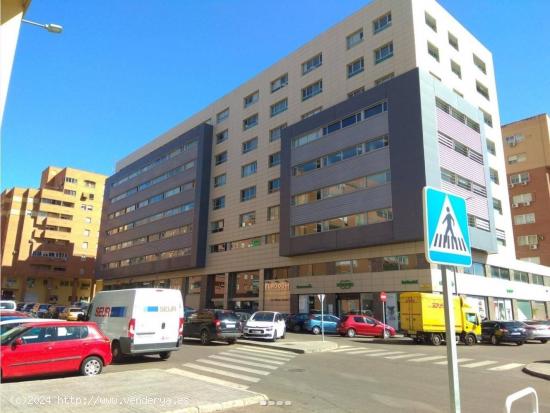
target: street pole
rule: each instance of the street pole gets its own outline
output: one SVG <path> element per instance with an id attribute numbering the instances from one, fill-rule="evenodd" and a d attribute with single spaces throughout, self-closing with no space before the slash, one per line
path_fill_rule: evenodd
<path id="1" fill-rule="evenodd" d="M 324 332 L 324 294 L 322 295 L 321 304 L 321 323 L 322 339 L 323 343 L 325 341 Z"/>
<path id="2" fill-rule="evenodd" d="M 447 276 L 447 266 L 442 264 L 442 279 L 444 299 L 444 306 L 446 330 L 446 342 L 448 373 L 451 413 L 461 413 L 459 381 L 457 358 L 454 304 L 454 300 L 452 294 L 452 288 L 450 284 L 450 280 Z"/>
<path id="3" fill-rule="evenodd" d="M 385 311 L 385 301 L 383 301 L 383 318 L 384 330 L 383 334 L 382 336 L 384 340 L 385 338 L 385 326 L 386 322 Z"/>

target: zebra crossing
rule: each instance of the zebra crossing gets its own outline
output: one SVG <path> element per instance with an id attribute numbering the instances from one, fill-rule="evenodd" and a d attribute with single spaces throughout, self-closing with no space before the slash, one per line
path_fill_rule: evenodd
<path id="1" fill-rule="evenodd" d="M 297 354 L 280 350 L 235 345 L 231 346 L 229 350 L 218 353 L 186 363 L 182 363 L 182 369 L 172 369 L 172 372 L 184 376 L 191 378 L 210 382 L 244 390 L 248 389 L 251 384 L 258 382 L 292 360 Z"/>
<path id="2" fill-rule="evenodd" d="M 358 347 L 344 345 L 328 352 L 333 353 L 337 353 L 345 355 L 352 355 L 362 357 L 378 357 L 390 360 L 395 360 L 414 363 L 431 363 L 435 365 L 447 365 L 447 355 L 428 355 L 424 353 L 411 353 L 404 351 L 392 351 L 387 349 Z M 480 368 L 484 368 L 489 371 L 493 371 L 497 372 L 511 370 L 525 366 L 521 363 L 508 363 L 499 365 L 499 361 L 489 360 L 483 360 L 477 361 L 471 358 L 457 358 L 458 367 L 469 369 Z"/>

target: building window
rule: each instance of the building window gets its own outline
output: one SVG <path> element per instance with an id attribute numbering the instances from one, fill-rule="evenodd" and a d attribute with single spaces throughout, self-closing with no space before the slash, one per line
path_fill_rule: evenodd
<path id="1" fill-rule="evenodd" d="M 267 220 L 270 221 L 279 221 L 280 207 L 281 206 L 277 205 L 275 206 L 268 207 L 267 212 Z"/>
<path id="2" fill-rule="evenodd" d="M 274 179 L 269 181 L 268 184 L 268 194 L 274 193 L 279 191 L 280 189 L 280 178 L 276 178 Z"/>
<path id="3" fill-rule="evenodd" d="M 519 258 L 520 261 L 531 262 L 536 264 L 540 264 L 540 257 L 536 256 L 532 257 L 527 257 Z"/>
<path id="4" fill-rule="evenodd" d="M 265 235 L 264 240 L 264 241 L 266 245 L 273 244 L 278 244 L 279 242 L 279 233 L 273 233 L 275 234 L 271 234 Z"/>
<path id="5" fill-rule="evenodd" d="M 392 57 L 394 52 L 393 49 L 393 42 L 389 42 L 374 51 L 375 63 L 376 64 L 380 63 L 383 61 Z"/>
<path id="6" fill-rule="evenodd" d="M 451 69 L 454 74 L 459 78 L 461 79 L 461 68 L 459 64 L 452 60 L 451 61 Z"/>
<path id="7" fill-rule="evenodd" d="M 225 196 L 223 196 L 213 199 L 213 210 L 216 210 L 221 209 L 225 207 Z"/>
<path id="8" fill-rule="evenodd" d="M 459 49 L 459 45 L 457 37 L 455 37 L 452 33 L 448 32 L 448 39 L 449 43 L 452 47 L 458 51 Z"/>
<path id="9" fill-rule="evenodd" d="M 81 204 L 81 209 L 85 211 L 92 211 L 93 209 L 93 205 L 87 204 Z"/>
<path id="10" fill-rule="evenodd" d="M 520 246 L 533 246 L 538 245 L 539 239 L 538 235 L 522 235 L 524 236 L 518 236 L 517 238 L 519 247 Z"/>
<path id="11" fill-rule="evenodd" d="M 222 219 L 223 220 L 212 221 L 210 227 L 211 225 L 211 233 L 214 233 L 223 232 L 224 228 L 224 220 Z"/>
<path id="12" fill-rule="evenodd" d="M 532 283 L 535 284 L 540 285 L 544 285 L 544 276 L 535 274 L 532 274 Z"/>
<path id="13" fill-rule="evenodd" d="M 478 93 L 479 93 L 483 96 L 488 100 L 490 100 L 488 88 L 482 84 L 478 81 L 476 81 L 476 89 Z"/>
<path id="14" fill-rule="evenodd" d="M 258 139 L 259 138 L 255 137 L 251 139 L 242 143 L 242 153 L 245 154 L 257 149 L 258 145 Z"/>
<path id="15" fill-rule="evenodd" d="M 535 213 L 527 213 L 529 214 L 516 215 L 512 218 L 514 218 L 514 224 L 517 225 L 522 225 L 535 223 Z"/>
<path id="16" fill-rule="evenodd" d="M 220 144 L 224 142 L 228 139 L 229 135 L 228 130 L 225 130 L 217 134 L 216 135 L 216 144 Z"/>
<path id="17" fill-rule="evenodd" d="M 475 65 L 479 70 L 485 74 L 487 73 L 486 70 L 486 65 L 484 61 L 474 54 L 473 55 L 473 61 Z"/>
<path id="18" fill-rule="evenodd" d="M 391 12 L 388 12 L 388 13 L 380 17 L 373 21 L 373 34 L 376 34 L 387 28 L 391 26 L 392 20 Z"/>
<path id="19" fill-rule="evenodd" d="M 319 80 L 314 83 L 310 85 L 309 85 L 302 89 L 302 101 L 308 100 L 309 99 L 323 92 L 323 85 L 322 80 Z"/>
<path id="20" fill-rule="evenodd" d="M 90 223 L 92 222 L 92 218 L 90 217 L 85 217 L 84 222 L 86 223 Z"/>
<path id="21" fill-rule="evenodd" d="M 76 184 L 78 183 L 78 179 L 70 177 L 65 177 L 65 182 L 67 183 Z"/>
<path id="22" fill-rule="evenodd" d="M 268 159 L 269 167 L 273 167 L 279 165 L 281 161 L 280 158 L 280 152 L 276 152 L 276 153 L 269 155 L 269 161 Z"/>
<path id="23" fill-rule="evenodd" d="M 225 163 L 228 159 L 228 155 L 227 151 L 225 151 L 215 156 L 215 165 L 219 165 Z"/>
<path id="24" fill-rule="evenodd" d="M 486 143 L 487 151 L 493 155 L 497 156 L 496 155 L 496 147 L 494 142 L 489 139 L 486 139 Z"/>
<path id="25" fill-rule="evenodd" d="M 283 129 L 286 128 L 287 124 L 285 123 L 275 128 L 270 130 L 270 142 L 273 142 L 278 140 L 281 138 L 282 132 Z"/>
<path id="26" fill-rule="evenodd" d="M 319 54 L 311 58 L 302 64 L 302 75 L 304 75 L 308 73 L 321 66 L 322 64 L 322 53 L 319 53 Z"/>
<path id="27" fill-rule="evenodd" d="M 302 120 L 312 116 L 316 114 L 321 112 L 322 110 L 322 106 L 321 106 L 314 109 L 303 114 L 301 117 Z"/>
<path id="28" fill-rule="evenodd" d="M 516 146 L 520 143 L 525 140 L 525 139 L 524 135 L 520 134 L 516 134 L 516 135 L 506 137 L 505 139 L 507 144 L 511 147 L 515 147 Z"/>
<path id="29" fill-rule="evenodd" d="M 487 197 L 487 193 L 486 188 L 474 182 L 455 173 L 445 169 L 441 168 L 441 180 L 458 186 L 462 188 L 484 197 Z"/>
<path id="30" fill-rule="evenodd" d="M 522 184 L 523 185 L 527 185 L 530 181 L 530 177 L 528 172 L 522 172 L 524 173 L 519 173 L 511 175 L 509 176 L 511 186 Z"/>
<path id="31" fill-rule="evenodd" d="M 229 108 L 226 108 L 226 109 L 222 111 L 217 114 L 216 119 L 218 124 L 222 122 L 228 118 L 229 116 Z"/>
<path id="32" fill-rule="evenodd" d="M 287 85 L 288 85 L 288 74 L 285 74 L 271 82 L 271 93 L 273 93 L 281 89 Z"/>
<path id="33" fill-rule="evenodd" d="M 240 215 L 239 218 L 239 226 L 242 227 L 248 227 L 254 225 L 256 222 L 256 213 L 255 211 L 251 211 Z"/>
<path id="34" fill-rule="evenodd" d="M 437 23 L 435 18 L 430 15 L 426 12 L 425 13 L 425 23 L 435 32 L 437 32 Z"/>
<path id="35" fill-rule="evenodd" d="M 502 205 L 501 201 L 495 198 L 493 198 L 493 209 L 497 211 L 501 215 L 503 214 L 502 209 Z"/>
<path id="36" fill-rule="evenodd" d="M 246 177 L 255 174 L 257 171 L 257 163 L 255 160 L 254 162 L 247 164 L 241 167 L 241 177 Z"/>
<path id="37" fill-rule="evenodd" d="M 429 42 L 427 42 L 427 47 L 429 55 L 431 55 L 435 60 L 439 62 L 439 51 L 437 47 L 431 43 Z M 440 78 L 439 80 L 441 80 Z"/>
<path id="38" fill-rule="evenodd" d="M 489 168 L 490 176 L 491 181 L 498 185 L 499 183 L 499 178 L 498 171 L 492 168 Z"/>
<path id="39" fill-rule="evenodd" d="M 277 102 L 270 106 L 270 113 L 271 117 L 273 117 L 287 110 L 288 108 L 288 99 L 286 98 L 282 100 Z"/>
<path id="40" fill-rule="evenodd" d="M 524 162 L 526 161 L 527 157 L 526 153 L 519 153 L 521 154 L 517 154 L 509 156 L 507 159 L 508 164 L 511 165 Z"/>
<path id="41" fill-rule="evenodd" d="M 347 77 L 350 78 L 364 71 L 364 58 L 362 57 L 352 62 L 347 65 Z"/>
<path id="42" fill-rule="evenodd" d="M 528 283 L 529 281 L 529 277 L 527 272 L 520 271 L 518 270 L 514 270 L 514 280 L 520 282 Z"/>
<path id="43" fill-rule="evenodd" d="M 517 207 L 521 205 L 525 206 L 529 206 L 533 200 L 533 197 L 531 193 L 523 193 L 525 194 L 520 194 L 513 196 L 512 201 L 512 207 Z"/>
<path id="44" fill-rule="evenodd" d="M 75 190 L 71 190 L 65 189 L 64 192 L 64 194 L 71 196 L 76 196 L 77 192 Z"/>
<path id="45" fill-rule="evenodd" d="M 258 101 L 259 99 L 259 91 L 256 91 L 251 94 L 247 96 L 243 99 L 243 104 L 244 108 L 246 108 L 252 105 Z"/>
<path id="46" fill-rule="evenodd" d="M 243 130 L 246 130 L 258 125 L 258 114 L 255 114 L 243 120 Z"/>
<path id="47" fill-rule="evenodd" d="M 480 125 L 476 122 L 452 106 L 440 99 L 436 97 L 436 108 L 440 109 L 450 115 L 478 133 L 480 133 Z"/>
<path id="48" fill-rule="evenodd" d="M 394 72 L 393 72 L 375 80 L 375 85 L 379 85 L 380 84 L 388 81 L 394 78 Z"/>
<path id="49" fill-rule="evenodd" d="M 81 245 L 81 249 L 88 249 L 88 242 L 83 242 Z"/>
<path id="50" fill-rule="evenodd" d="M 485 266 L 483 263 L 477 262 L 472 262 L 472 266 L 464 268 L 464 273 L 467 274 L 481 276 L 485 277 L 486 275 L 485 270 Z"/>
<path id="51" fill-rule="evenodd" d="M 357 95 L 364 93 L 365 89 L 363 86 L 359 88 L 352 91 L 348 93 L 348 98 L 351 98 Z"/>
<path id="52" fill-rule="evenodd" d="M 88 229 L 84 229 L 83 234 L 85 237 L 89 237 L 91 233 L 92 232 Z"/>
<path id="53" fill-rule="evenodd" d="M 241 190 L 240 193 L 240 200 L 241 202 L 245 202 L 255 198 L 256 196 L 256 186 L 252 186 Z"/>
<path id="54" fill-rule="evenodd" d="M 498 278 L 503 279 L 510 280 L 510 274 L 509 269 L 499 267 L 491 266 L 491 276 L 494 278 Z"/>
<path id="55" fill-rule="evenodd" d="M 346 37 L 346 41 L 347 49 L 350 49 L 363 41 L 364 37 L 363 29 L 360 29 Z"/>
<path id="56" fill-rule="evenodd" d="M 214 177 L 214 188 L 224 186 L 226 183 L 226 175 L 225 173 Z"/>

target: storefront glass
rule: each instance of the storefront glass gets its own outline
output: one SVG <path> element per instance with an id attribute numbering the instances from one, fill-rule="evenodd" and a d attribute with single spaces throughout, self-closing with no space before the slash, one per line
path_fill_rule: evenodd
<path id="1" fill-rule="evenodd" d="M 235 289 L 233 297 L 258 297 L 259 293 L 259 274 L 256 270 L 251 272 L 247 272 L 237 273 L 234 275 L 235 279 Z"/>
<path id="2" fill-rule="evenodd" d="M 517 300 L 517 310 L 518 308 L 517 320 L 523 321 L 524 320 L 529 320 L 533 318 L 532 310 L 530 301 L 522 300 Z"/>
<path id="3" fill-rule="evenodd" d="M 540 320 L 546 320 L 549 315 L 546 312 L 545 303 L 543 302 L 534 301 L 532 305 L 533 313 L 533 319 Z"/>
<path id="4" fill-rule="evenodd" d="M 481 320 L 482 320 L 489 317 L 487 310 L 487 300 L 485 297 L 477 296 L 466 296 L 465 301 L 474 311 L 477 311 L 480 316 Z"/>
<path id="5" fill-rule="evenodd" d="M 495 319 L 500 321 L 509 320 L 513 320 L 512 303 L 511 299 L 494 299 L 494 309 Z"/>

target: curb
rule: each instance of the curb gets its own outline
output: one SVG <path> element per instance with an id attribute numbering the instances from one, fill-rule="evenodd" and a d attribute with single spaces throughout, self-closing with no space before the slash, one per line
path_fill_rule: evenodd
<path id="1" fill-rule="evenodd" d="M 539 364 L 537 363 L 533 363 L 526 365 L 522 370 L 524 373 L 540 378 L 550 381 L 550 374 L 547 374 L 536 371 L 536 364 Z"/>
<path id="2" fill-rule="evenodd" d="M 323 347 L 313 348 L 306 348 L 308 349 L 300 348 L 294 348 L 282 345 L 274 345 L 264 344 L 260 342 L 250 341 L 246 340 L 239 340 L 238 343 L 240 344 L 264 348 L 277 350 L 290 352 L 298 354 L 314 353 L 323 352 L 338 348 L 338 346 L 335 342 L 331 345 L 324 345 Z"/>
<path id="3" fill-rule="evenodd" d="M 183 409 L 177 411 L 177 413 L 203 413 L 219 411 L 227 410 L 239 407 L 243 407 L 258 404 L 263 401 L 269 400 L 267 396 L 262 394 L 257 395 L 249 397 L 235 400 L 232 400 L 220 403 L 213 403 L 190 407 Z"/>

